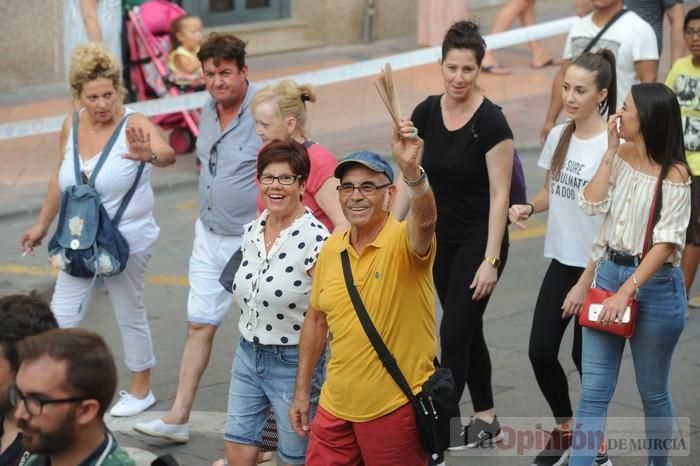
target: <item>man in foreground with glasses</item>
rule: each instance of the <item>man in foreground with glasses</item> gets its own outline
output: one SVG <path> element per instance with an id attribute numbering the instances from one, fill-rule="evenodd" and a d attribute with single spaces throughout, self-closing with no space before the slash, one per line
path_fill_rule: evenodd
<path id="1" fill-rule="evenodd" d="M 9 400 L 14 407 L 17 425 L 21 430 L 23 447 L 31 453 L 24 466 L 97 466 L 131 466 L 135 464 L 117 444 L 113 436 L 104 425 L 103 416 L 115 393 L 117 381 L 116 368 L 112 354 L 101 337 L 94 333 L 83 329 L 52 329 L 44 333 L 26 338 L 17 344 L 19 366 L 15 384 L 9 388 Z"/>
<path id="2" fill-rule="evenodd" d="M 696 196 L 700 193 L 700 7 L 695 7 L 686 14 L 684 21 L 684 34 L 685 44 L 691 55 L 676 60 L 669 72 L 665 82 L 676 94 L 680 105 L 683 121 L 686 156 L 692 173 Z M 683 251 L 681 266 L 684 272 L 686 291 L 690 291 L 700 260 L 700 243 L 697 238 L 688 242 Z M 700 307 L 700 301 L 697 297 L 689 298 L 689 307 Z M 700 205 L 700 199 L 696 199 L 696 205 Z"/>
<path id="3" fill-rule="evenodd" d="M 14 417 L 14 408 L 10 402 L 9 393 L 9 387 L 14 383 L 18 365 L 16 344 L 24 338 L 59 327 L 47 303 L 33 293 L 29 295 L 11 295 L 0 298 L 0 465 L 7 466 L 16 466 L 22 464 L 29 454 L 22 446 L 22 438 Z"/>
<path id="4" fill-rule="evenodd" d="M 162 418 L 135 424 L 134 429 L 141 433 L 181 443 L 189 441 L 189 419 L 197 389 L 204 371 L 208 364 L 216 331 L 231 305 L 232 295 L 221 286 L 218 279 L 229 259 L 240 248 L 244 225 L 253 220 L 256 214 L 256 158 L 262 142 L 255 132 L 255 122 L 250 110 L 250 102 L 256 89 L 247 80 L 248 67 L 245 62 L 245 42 L 230 33 L 211 33 L 199 49 L 198 57 L 202 65 L 206 89 L 211 97 L 203 106 L 200 121 L 200 134 L 197 140 L 197 156 L 201 163 L 199 186 L 200 213 L 195 225 L 195 233 L 188 275 L 190 287 L 187 305 L 187 335 L 182 354 L 177 389 L 174 402 L 169 412 Z"/>
<path id="5" fill-rule="evenodd" d="M 432 266 L 435 254 L 434 233 L 437 215 L 434 197 L 424 171 L 417 162 L 421 144 L 412 122 L 403 120 L 391 139 L 393 156 L 408 187 L 411 213 L 406 222 L 399 222 L 389 212 L 396 195 L 393 169 L 380 155 L 367 151 L 356 152 L 338 164 L 334 175 L 340 179 L 339 196 L 344 215 L 351 225 L 349 230 L 331 235 L 322 248 L 316 266 L 309 306 L 301 333 L 295 395 L 290 411 L 290 420 L 297 434 L 310 436 L 306 459 L 306 466 L 336 464 L 357 465 L 365 463 L 377 464 L 426 465 L 428 456 L 420 443 L 413 407 L 381 362 L 361 325 L 350 298 L 341 265 L 341 253 L 347 251 L 352 274 L 365 307 L 384 342 L 393 355 L 414 393 L 420 392 L 422 385 L 434 371 L 433 362 L 436 352 L 436 344 Z M 330 343 L 330 357 L 318 407 L 313 422 L 309 422 L 311 381 L 314 368 L 325 347 L 329 330 L 333 337 Z"/>

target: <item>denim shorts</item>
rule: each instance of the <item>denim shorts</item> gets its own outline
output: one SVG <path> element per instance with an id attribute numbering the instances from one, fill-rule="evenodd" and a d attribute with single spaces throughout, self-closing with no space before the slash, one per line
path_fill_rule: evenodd
<path id="1" fill-rule="evenodd" d="M 285 464 L 304 464 L 308 437 L 300 436 L 293 431 L 289 419 L 288 412 L 294 396 L 295 383 L 299 357 L 298 345 L 266 345 L 253 343 L 241 338 L 234 358 L 229 392 L 227 424 L 224 440 L 245 445 L 260 445 L 262 441 L 262 433 L 270 408 L 275 412 L 278 434 L 278 455 Z M 310 396 L 310 421 L 316 412 L 325 368 L 325 354 L 323 354 L 314 371 Z"/>

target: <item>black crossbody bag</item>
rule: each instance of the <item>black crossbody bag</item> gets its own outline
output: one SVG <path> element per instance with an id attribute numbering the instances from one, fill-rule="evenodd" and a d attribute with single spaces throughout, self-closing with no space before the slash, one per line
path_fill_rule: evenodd
<path id="1" fill-rule="evenodd" d="M 384 343 L 370 317 L 354 284 L 348 253 L 345 249 L 341 254 L 341 260 L 346 286 L 355 310 L 363 328 L 383 365 L 411 403 L 415 411 L 417 426 L 423 447 L 429 453 L 431 464 L 436 464 L 443 461 L 444 452 L 449 446 L 451 421 L 460 416 L 458 402 L 455 396 L 454 387 L 454 379 L 449 369 L 440 367 L 435 359 L 436 370 L 423 385 L 419 394 L 414 395 L 408 383 L 397 364 L 396 360 Z"/>
<path id="2" fill-rule="evenodd" d="M 600 39 L 603 35 L 619 18 L 629 11 L 627 8 L 624 8 L 615 14 L 591 40 L 588 44 L 584 49 L 582 53 L 590 52 L 591 50 Z"/>

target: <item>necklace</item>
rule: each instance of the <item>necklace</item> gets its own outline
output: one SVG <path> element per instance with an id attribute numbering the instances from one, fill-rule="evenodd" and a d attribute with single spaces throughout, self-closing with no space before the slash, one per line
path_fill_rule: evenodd
<path id="1" fill-rule="evenodd" d="M 273 236 L 270 240 L 265 239 L 265 244 L 266 250 L 269 250 L 272 245 L 274 244 L 276 237 Z M 269 230 L 265 230 L 265 236 L 267 236 L 267 231 Z"/>
<path id="2" fill-rule="evenodd" d="M 266 250 L 270 251 L 269 250 L 279 236 L 282 231 L 290 226 L 301 215 L 303 215 L 304 211 L 303 206 L 298 214 L 293 218 L 279 225 L 278 228 L 274 229 L 272 227 L 269 217 L 265 225 L 263 233 L 264 242 Z M 269 235 L 270 239 L 267 239 Z"/>

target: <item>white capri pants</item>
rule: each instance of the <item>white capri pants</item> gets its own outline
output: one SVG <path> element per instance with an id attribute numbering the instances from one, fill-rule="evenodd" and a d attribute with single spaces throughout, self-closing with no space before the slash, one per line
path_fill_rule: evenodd
<path id="1" fill-rule="evenodd" d="M 195 235 L 193 244 L 192 255 L 189 262 L 189 275 L 190 289 L 188 297 L 187 314 L 188 322 L 196 324 L 204 324 L 218 327 L 225 317 L 231 305 L 233 297 L 219 282 L 220 275 L 233 254 L 241 247 L 242 236 L 224 236 L 208 231 L 198 218 L 195 225 Z"/>
<path id="2" fill-rule="evenodd" d="M 144 304 L 145 272 L 151 256 L 151 247 L 148 250 L 130 255 L 125 269 L 120 274 L 110 277 L 101 277 L 108 292 L 121 333 L 126 367 L 133 372 L 144 371 L 155 366 L 155 360 L 150 329 Z M 58 275 L 51 304 L 51 308 L 60 328 L 77 327 L 81 322 L 82 316 L 79 312 L 81 303 L 85 302 L 85 307 L 88 307 L 91 296 L 87 296 L 90 290 L 91 278 L 78 278 L 61 271 Z M 97 283 L 93 290 L 97 288 Z"/>

